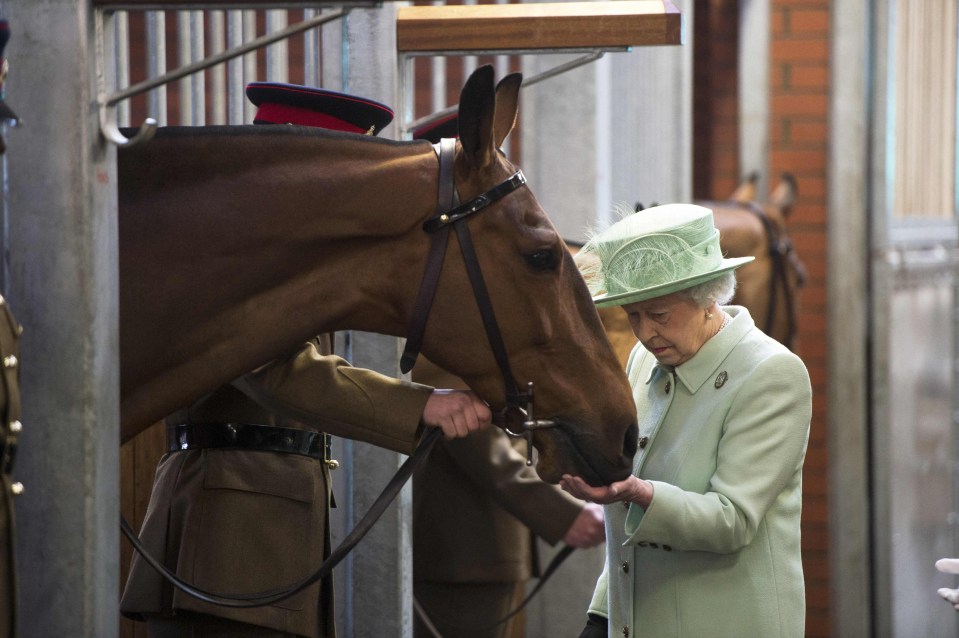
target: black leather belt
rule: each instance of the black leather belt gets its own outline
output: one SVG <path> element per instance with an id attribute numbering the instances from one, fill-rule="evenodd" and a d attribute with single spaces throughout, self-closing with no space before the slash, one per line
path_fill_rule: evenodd
<path id="1" fill-rule="evenodd" d="M 332 468 L 339 464 L 331 459 L 331 436 L 325 433 L 314 431 L 255 424 L 239 423 L 219 423 L 195 424 L 167 425 L 168 452 L 175 452 L 193 449 L 216 448 L 231 448 L 267 451 L 305 455 L 323 461 Z"/>

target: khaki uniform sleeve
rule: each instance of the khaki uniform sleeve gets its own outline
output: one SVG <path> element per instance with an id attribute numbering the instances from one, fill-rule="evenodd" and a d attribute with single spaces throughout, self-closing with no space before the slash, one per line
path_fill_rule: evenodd
<path id="1" fill-rule="evenodd" d="M 563 538 L 583 507 L 583 502 L 561 490 L 558 486 L 542 481 L 532 467 L 527 466 L 525 456 L 515 449 L 506 434 L 496 428 L 490 428 L 467 437 L 444 442 L 448 451 L 458 462 L 478 488 L 484 491 L 500 506 L 519 520 L 537 535 L 553 545 Z"/>
<path id="2" fill-rule="evenodd" d="M 309 342 L 288 357 L 276 360 L 234 381 L 233 385 L 268 409 L 334 435 L 365 442 L 406 454 L 412 454 L 422 433 L 421 417 L 432 388 L 392 378 L 372 371 L 353 367 L 341 357 L 321 354 L 314 342 Z"/>

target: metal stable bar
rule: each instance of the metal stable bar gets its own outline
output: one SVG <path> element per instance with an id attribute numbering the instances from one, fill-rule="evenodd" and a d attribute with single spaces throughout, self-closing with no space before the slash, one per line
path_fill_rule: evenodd
<path id="1" fill-rule="evenodd" d="M 288 56 L 288 44 L 286 40 L 281 40 L 266 49 L 267 80 L 274 82 L 288 82 L 289 73 Z M 288 25 L 288 13 L 284 10 L 268 10 L 266 14 L 267 32 L 280 31 Z"/>
<path id="2" fill-rule="evenodd" d="M 622 49 L 598 49 L 578 58 L 558 65 L 552 68 L 523 80 L 523 89 L 555 76 L 600 59 L 606 52 L 615 51 L 628 51 L 629 47 Z M 459 105 L 454 105 L 407 123 L 403 127 L 403 132 L 411 132 L 416 129 L 441 119 L 456 112 Z M 513 51 L 505 52 L 513 56 L 527 53 L 538 53 L 542 55 L 543 51 Z M 477 51 L 476 56 L 499 54 L 503 54 L 503 51 L 493 52 Z M 582 53 L 582 48 L 569 51 L 550 50 L 550 53 L 565 53 L 569 52 Z M 430 55 L 457 55 L 451 52 L 449 53 L 435 53 Z M 422 54 L 408 53 L 408 57 L 415 57 Z"/>
<path id="3" fill-rule="evenodd" d="M 146 16 L 147 73 L 149 77 L 155 77 L 166 73 L 166 26 L 165 13 L 161 11 L 149 11 Z M 168 122 L 167 93 L 167 85 L 161 85 L 150 91 L 147 100 L 148 110 L 155 118 L 160 126 L 166 126 Z"/>
<path id="4" fill-rule="evenodd" d="M 158 77 L 149 79 L 109 95 L 102 104 L 111 108 L 124 100 L 206 69 L 305 31 L 345 16 L 357 5 L 350 5 L 293 25 L 284 29 L 280 32 L 265 35 L 248 42 L 235 48 L 182 67 Z"/>
<path id="5" fill-rule="evenodd" d="M 319 39 L 316 31 L 309 31 L 303 34 L 303 62 L 304 84 L 310 86 L 320 86 L 320 78 Z M 317 9 L 306 9 L 304 12 L 304 19 L 312 18 L 318 14 Z"/>
<path id="6" fill-rule="evenodd" d="M 228 124 L 237 125 L 245 122 L 244 109 L 243 88 L 245 83 L 244 74 L 244 60 L 235 58 L 227 62 L 228 88 Z M 244 41 L 243 33 L 244 23 L 242 11 L 232 10 L 227 12 L 226 25 L 226 48 L 231 49 L 239 45 Z"/>
<path id="7" fill-rule="evenodd" d="M 116 67 L 116 80 L 119 85 L 125 85 L 129 83 L 130 71 L 129 26 L 129 18 L 126 12 L 116 14 L 114 22 L 116 49 L 115 63 Z M 129 126 L 130 120 L 130 112 L 129 103 L 118 104 L 117 117 L 120 126 Z"/>
<path id="8" fill-rule="evenodd" d="M 210 69 L 211 91 L 211 123 L 215 125 L 222 125 L 227 123 L 227 71 L 223 65 L 218 65 Z M 221 10 L 216 10 L 209 13 L 209 51 L 215 55 L 221 53 L 225 50 L 225 13 Z"/>

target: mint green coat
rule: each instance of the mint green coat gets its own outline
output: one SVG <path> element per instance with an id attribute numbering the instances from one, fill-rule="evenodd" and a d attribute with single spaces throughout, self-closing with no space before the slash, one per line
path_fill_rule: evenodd
<path id="1" fill-rule="evenodd" d="M 734 319 L 687 362 L 673 369 L 658 365 L 654 357 L 638 344 L 626 365 L 638 411 L 640 447 L 634 461 L 634 474 L 654 484 L 654 498 L 646 511 L 637 505 L 606 505 L 607 557 L 589 611 L 610 618 L 610 636 L 649 638 L 798 638 L 804 634 L 805 614 L 804 584 L 800 550 L 801 471 L 807 445 L 811 412 L 811 389 L 807 371 L 800 358 L 758 330 L 745 307 L 726 307 Z"/>

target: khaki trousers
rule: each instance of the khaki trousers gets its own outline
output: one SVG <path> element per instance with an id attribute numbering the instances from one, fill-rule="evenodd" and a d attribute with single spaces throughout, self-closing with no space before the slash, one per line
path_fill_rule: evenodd
<path id="1" fill-rule="evenodd" d="M 522 583 L 511 582 L 491 583 L 446 583 L 421 581 L 415 584 L 414 589 L 417 600 L 442 638 L 511 638 L 514 621 L 524 618 L 521 613 L 494 627 L 488 627 L 512 611 L 521 599 L 524 592 Z M 414 614 L 414 638 L 435 638 L 436 634 L 431 631 L 418 614 Z"/>
<path id="2" fill-rule="evenodd" d="M 179 611 L 173 619 L 150 619 L 147 624 L 149 638 L 302 638 L 296 634 L 220 618 L 209 615 Z"/>

